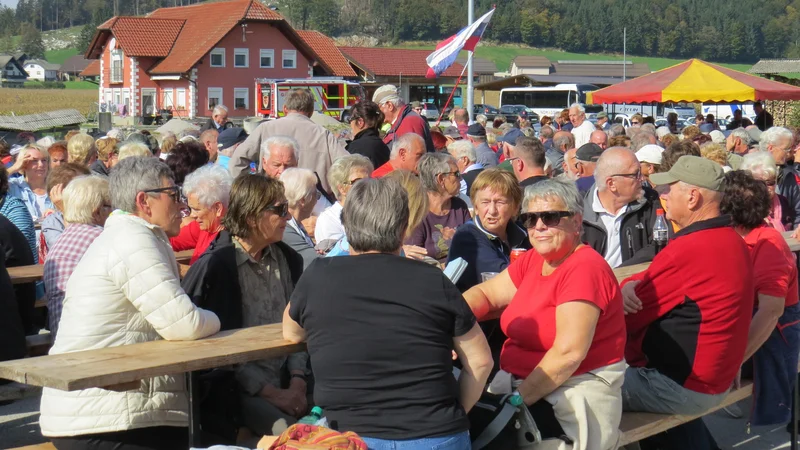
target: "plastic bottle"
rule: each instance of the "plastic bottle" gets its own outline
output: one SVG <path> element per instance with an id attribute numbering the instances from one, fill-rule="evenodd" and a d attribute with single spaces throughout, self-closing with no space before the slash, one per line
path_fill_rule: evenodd
<path id="1" fill-rule="evenodd" d="M 322 426 L 327 426 L 327 421 L 325 417 L 323 417 L 323 408 L 316 406 L 311 409 L 310 414 L 298 420 L 298 423 Z"/>
<path id="2" fill-rule="evenodd" d="M 663 209 L 658 208 L 657 211 L 657 217 L 655 223 L 653 227 L 653 238 L 656 248 L 656 253 L 660 252 L 667 244 L 668 240 L 668 226 Z"/>

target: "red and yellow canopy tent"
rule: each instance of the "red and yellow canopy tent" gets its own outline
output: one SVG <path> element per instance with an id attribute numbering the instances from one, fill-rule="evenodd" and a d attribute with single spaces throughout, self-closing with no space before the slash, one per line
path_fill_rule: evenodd
<path id="1" fill-rule="evenodd" d="M 587 104 L 596 104 L 686 102 L 723 103 L 769 100 L 800 100 L 800 88 L 723 67 L 696 59 L 692 59 L 671 67 L 621 83 L 587 93 Z"/>

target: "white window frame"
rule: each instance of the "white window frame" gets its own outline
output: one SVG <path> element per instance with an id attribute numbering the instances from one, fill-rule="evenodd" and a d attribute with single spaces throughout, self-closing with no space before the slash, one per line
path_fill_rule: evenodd
<path id="1" fill-rule="evenodd" d="M 259 56 L 259 64 L 260 68 L 274 68 L 275 64 L 274 65 L 275 53 L 274 49 L 260 49 Z M 263 65 L 263 57 L 270 57 L 270 65 Z"/>
<path id="2" fill-rule="evenodd" d="M 175 96 L 175 106 L 177 110 L 186 110 L 186 88 L 177 88 Z"/>
<path id="3" fill-rule="evenodd" d="M 225 66 L 225 48 L 215 48 L 210 51 L 209 56 L 209 66 L 212 67 L 217 67 L 224 68 Z M 215 55 L 220 55 L 222 60 L 222 64 L 221 65 L 217 65 L 213 64 L 213 56 L 217 56 Z"/>
<path id="4" fill-rule="evenodd" d="M 246 110 L 249 109 L 249 88 L 234 88 L 234 97 L 233 106 L 234 110 L 242 109 Z M 244 102 L 244 108 L 237 108 L 236 103 L 238 98 L 243 98 Z"/>
<path id="5" fill-rule="evenodd" d="M 249 68 L 249 48 L 234 48 L 234 58 L 233 63 L 235 68 Z M 237 65 L 236 60 L 236 56 L 244 56 L 245 58 L 244 65 Z"/>
<path id="6" fill-rule="evenodd" d="M 161 105 L 160 109 L 174 109 L 175 105 L 174 94 L 174 88 L 165 88 L 161 90 Z"/>
<path id="7" fill-rule="evenodd" d="M 223 88 L 219 87 L 209 87 L 207 91 L 207 100 L 206 104 L 209 111 L 213 111 L 214 106 L 219 105 L 224 105 L 223 96 Z M 215 105 L 210 104 L 210 100 L 213 96 L 219 99 L 219 102 Z"/>
<path id="8" fill-rule="evenodd" d="M 297 50 L 282 50 L 282 68 L 287 69 L 297 69 Z M 293 66 L 287 66 L 285 63 L 287 59 L 291 59 L 293 62 Z"/>
<path id="9" fill-rule="evenodd" d="M 124 55 L 122 49 L 119 49 L 110 51 L 111 55 L 110 82 L 113 83 L 122 83 L 124 79 L 123 70 L 124 72 Z M 118 64 L 118 69 L 114 67 Z"/>

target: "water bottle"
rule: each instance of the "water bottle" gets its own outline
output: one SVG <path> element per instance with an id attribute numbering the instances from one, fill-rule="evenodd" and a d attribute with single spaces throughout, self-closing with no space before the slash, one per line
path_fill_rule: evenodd
<path id="1" fill-rule="evenodd" d="M 316 406 L 311 409 L 310 414 L 298 420 L 298 423 L 303 424 L 307 424 L 327 427 L 327 419 L 323 415 L 323 408 Z"/>
<path id="2" fill-rule="evenodd" d="M 653 241 L 654 239 L 656 253 L 660 252 L 667 244 L 668 238 L 668 225 L 663 209 L 658 208 L 657 211 L 657 217 L 655 223 L 653 227 Z"/>

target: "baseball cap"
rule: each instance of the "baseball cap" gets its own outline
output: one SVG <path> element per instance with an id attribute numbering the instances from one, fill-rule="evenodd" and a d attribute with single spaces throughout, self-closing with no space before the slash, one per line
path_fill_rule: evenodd
<path id="1" fill-rule="evenodd" d="M 716 191 L 721 191 L 723 187 L 724 176 L 724 172 L 721 166 L 717 163 L 701 157 L 690 155 L 686 155 L 679 158 L 678 160 L 669 171 L 650 175 L 649 180 L 656 185 L 663 185 L 670 184 L 681 181 L 691 185 Z"/>
<path id="2" fill-rule="evenodd" d="M 602 112 L 597 113 L 596 118 L 598 119 L 603 118 L 607 118 L 608 116 L 606 112 L 604 111 L 600 111 Z"/>
<path id="3" fill-rule="evenodd" d="M 726 137 L 721 130 L 714 130 L 709 133 L 709 136 L 712 138 L 712 142 L 719 144 L 721 144 L 725 142 Z"/>
<path id="4" fill-rule="evenodd" d="M 603 150 L 599 145 L 592 143 L 586 143 L 579 148 L 576 152 L 576 159 L 580 161 L 589 162 L 597 162 L 603 151 Z"/>
<path id="5" fill-rule="evenodd" d="M 377 89 L 373 95 L 372 101 L 380 105 L 385 102 L 399 97 L 398 90 L 396 86 L 392 85 L 384 85 Z"/>
<path id="6" fill-rule="evenodd" d="M 662 164 L 663 156 L 664 149 L 657 145 L 652 144 L 648 144 L 639 149 L 635 154 L 639 162 L 645 162 L 658 165 Z"/>
<path id="7" fill-rule="evenodd" d="M 418 108 L 422 107 L 422 104 L 418 101 L 412 101 L 410 105 L 413 108 Z"/>
<path id="8" fill-rule="evenodd" d="M 518 138 L 524 135 L 519 128 L 511 128 L 502 136 L 497 139 L 498 142 L 503 142 L 507 143 L 511 145 L 515 145 Z"/>
<path id="9" fill-rule="evenodd" d="M 218 137 L 218 149 L 226 149 L 231 147 L 238 143 L 242 142 L 247 139 L 248 135 L 243 128 L 235 127 L 231 127 L 221 132 Z"/>
<path id="10" fill-rule="evenodd" d="M 757 143 L 761 140 L 760 139 L 762 133 L 760 129 L 755 126 L 751 126 L 753 127 L 748 127 L 746 130 L 750 137 L 753 142 L 753 143 Z"/>
<path id="11" fill-rule="evenodd" d="M 443 130 L 442 133 L 443 134 L 447 137 L 449 137 L 457 139 L 461 139 L 462 137 L 461 135 L 456 127 L 451 125 Z"/>
<path id="12" fill-rule="evenodd" d="M 662 138 L 667 135 L 670 134 L 670 129 L 666 126 L 661 126 L 656 129 L 656 135 L 659 139 Z"/>
<path id="13" fill-rule="evenodd" d="M 467 135 L 469 136 L 478 137 L 486 137 L 486 131 L 484 127 L 479 123 L 475 123 L 471 125 L 470 125 L 467 131 Z"/>

